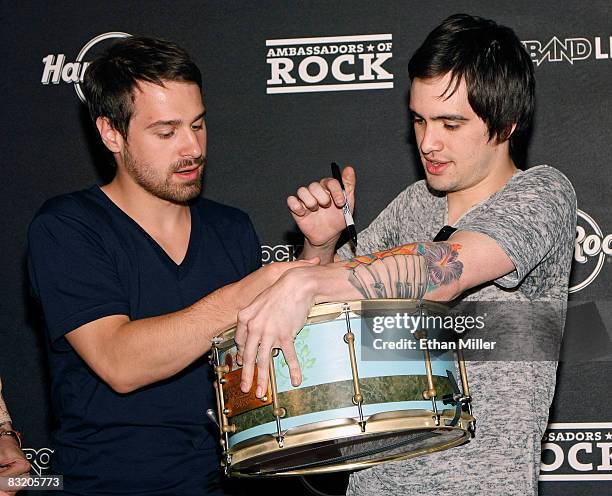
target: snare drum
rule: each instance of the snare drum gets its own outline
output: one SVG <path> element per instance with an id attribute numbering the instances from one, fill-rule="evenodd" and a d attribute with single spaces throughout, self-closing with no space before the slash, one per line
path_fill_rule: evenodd
<path id="1" fill-rule="evenodd" d="M 240 392 L 240 368 L 235 362 L 236 349 L 233 339 L 235 329 L 230 329 L 214 340 L 211 356 L 216 376 L 217 416 L 223 453 L 222 463 L 227 474 L 241 476 L 267 476 L 300 475 L 366 468 L 385 461 L 399 460 L 453 447 L 468 441 L 473 433 L 475 420 L 471 413 L 467 372 L 460 352 L 449 350 L 430 350 L 420 344 L 434 340 L 442 330 L 434 325 L 424 323 L 447 313 L 443 305 L 424 301 L 387 299 L 329 303 L 314 306 L 304 327 L 295 339 L 295 346 L 302 372 L 302 383 L 298 388 L 291 385 L 287 365 L 280 352 L 271 360 L 270 385 L 267 395 L 262 399 L 255 398 L 255 383 L 250 393 Z"/>

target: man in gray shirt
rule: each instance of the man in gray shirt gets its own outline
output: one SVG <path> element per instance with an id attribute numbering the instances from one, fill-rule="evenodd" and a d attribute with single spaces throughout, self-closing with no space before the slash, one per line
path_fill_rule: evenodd
<path id="1" fill-rule="evenodd" d="M 512 30 L 490 21 L 466 15 L 454 15 L 433 30 L 409 62 L 411 112 L 415 135 L 426 178 L 406 188 L 359 236 L 359 254 L 372 254 L 356 257 L 345 244 L 333 259 L 335 246 L 345 226 L 341 208 L 346 201 L 337 181 L 327 178 L 300 189 L 287 203 L 305 238 L 303 257 L 320 257 L 323 266 L 292 269 L 239 313 L 236 341 L 243 361 L 243 391 L 250 387 L 256 356 L 258 388 L 261 394 L 267 384 L 268 350 L 274 347 L 283 348 L 294 386 L 302 380 L 292 343 L 313 303 L 349 299 L 403 296 L 440 301 L 505 302 L 501 310 L 544 303 L 559 334 L 563 329 L 576 220 L 576 196 L 565 175 L 545 164 L 519 171 L 512 156 L 531 123 L 534 106 L 535 83 L 532 62 Z M 462 494 L 537 495 L 541 437 L 546 427 L 548 411 L 554 392 L 556 362 L 553 355 L 538 360 L 517 346 L 517 355 L 467 363 L 478 429 L 476 438 L 467 445 L 409 460 L 380 465 L 351 475 L 348 494 L 429 494 L 438 496 Z M 404 272 L 385 270 L 398 251 L 387 251 L 393 247 L 426 263 L 411 263 Z M 354 205 L 355 171 L 348 166 L 342 173 L 350 205 Z M 522 326 L 527 335 L 535 334 L 541 324 L 538 314 Z M 429 284 L 419 293 L 414 282 L 426 278 Z M 500 315 L 501 319 L 516 320 L 516 315 Z M 436 236 L 444 225 L 444 237 Z"/>

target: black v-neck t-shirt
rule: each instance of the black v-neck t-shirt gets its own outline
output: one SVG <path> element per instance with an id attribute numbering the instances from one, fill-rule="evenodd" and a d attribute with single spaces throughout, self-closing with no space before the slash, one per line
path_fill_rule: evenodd
<path id="1" fill-rule="evenodd" d="M 116 393 L 93 372 L 76 353 L 65 338 L 65 334 L 87 323 L 109 315 L 125 315 L 134 320 L 166 314 L 185 308 L 218 288 L 240 279 L 261 266 L 261 250 L 257 236 L 247 215 L 239 210 L 199 197 L 191 206 L 191 233 L 185 259 L 178 266 L 153 238 L 108 198 L 98 186 L 89 189 L 55 198 L 45 203 L 31 223 L 29 231 L 29 269 L 33 292 L 41 304 L 46 326 L 52 387 L 51 398 L 60 426 L 53 433 L 53 473 L 64 475 L 66 494 L 197 495 L 216 493 L 213 482 L 218 466 L 218 429 L 205 415 L 207 408 L 216 408 L 209 365 L 205 356 L 173 377 L 127 394 Z"/>

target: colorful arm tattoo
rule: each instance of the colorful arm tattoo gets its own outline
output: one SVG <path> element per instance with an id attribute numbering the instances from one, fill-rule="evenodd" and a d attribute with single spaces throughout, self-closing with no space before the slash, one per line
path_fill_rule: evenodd
<path id="1" fill-rule="evenodd" d="M 362 294 L 366 299 L 379 298 L 395 298 L 422 299 L 427 292 L 456 281 L 461 277 L 463 270 L 463 263 L 457 259 L 462 246 L 456 243 L 436 242 L 406 244 L 392 249 L 349 259 L 344 265 L 351 273 L 349 280 Z"/>
<path id="2" fill-rule="evenodd" d="M 11 421 L 11 417 L 10 417 L 4 401 L 1 392 L 2 386 L 1 379 L 0 382 L 0 426 L 1 426 L 6 423 Z"/>

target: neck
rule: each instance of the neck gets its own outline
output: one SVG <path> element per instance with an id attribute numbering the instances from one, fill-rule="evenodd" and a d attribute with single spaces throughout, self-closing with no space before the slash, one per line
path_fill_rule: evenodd
<path id="1" fill-rule="evenodd" d="M 122 210 L 148 232 L 156 232 L 171 231 L 183 222 L 191 220 L 189 208 L 186 204 L 175 203 L 156 197 L 131 180 L 118 172 L 114 179 L 108 184 L 101 187 L 102 191 Z"/>
<path id="2" fill-rule="evenodd" d="M 507 159 L 498 164 L 494 169 L 494 171 L 481 180 L 467 188 L 457 191 L 447 193 L 448 209 L 448 223 L 452 225 L 471 208 L 475 205 L 485 200 L 504 187 L 507 182 L 511 179 L 518 169 L 510 157 L 508 155 Z"/>

